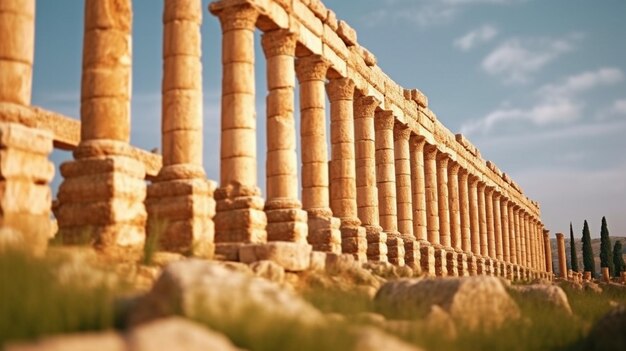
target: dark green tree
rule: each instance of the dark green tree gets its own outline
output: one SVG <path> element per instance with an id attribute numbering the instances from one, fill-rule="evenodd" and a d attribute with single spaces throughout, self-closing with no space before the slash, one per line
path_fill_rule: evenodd
<path id="1" fill-rule="evenodd" d="M 617 240 L 615 244 L 613 250 L 613 262 L 615 270 L 614 271 L 614 275 L 615 277 L 619 277 L 621 272 L 626 271 L 626 263 L 624 262 L 623 255 L 623 250 L 622 246 L 621 241 Z"/>
<path id="2" fill-rule="evenodd" d="M 593 250 L 591 243 L 590 233 L 588 224 L 585 219 L 582 234 L 582 245 L 583 261 L 584 271 L 591 272 L 592 277 L 595 277 L 595 266 Z"/>
<path id="3" fill-rule="evenodd" d="M 577 258 L 576 247 L 572 225 L 571 221 L 570 224 L 570 257 L 571 267 L 572 271 L 577 272 L 579 271 L 578 260 Z"/>
<path id="4" fill-rule="evenodd" d="M 613 275 L 614 267 L 612 257 L 613 256 L 612 251 L 612 247 L 609 234 L 606 218 L 602 216 L 601 233 L 601 238 L 600 255 L 601 267 L 609 267 L 609 274 Z"/>

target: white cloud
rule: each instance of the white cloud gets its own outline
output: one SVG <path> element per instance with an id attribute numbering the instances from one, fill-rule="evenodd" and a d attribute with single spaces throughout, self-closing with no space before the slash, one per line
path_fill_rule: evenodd
<path id="1" fill-rule="evenodd" d="M 512 38 L 503 42 L 484 58 L 481 65 L 484 71 L 491 75 L 502 78 L 505 83 L 525 83 L 529 81 L 532 75 L 565 53 L 572 51 L 575 47 L 575 43 L 580 36 L 575 35 L 570 37 L 557 39 L 551 38 Z"/>
<path id="2" fill-rule="evenodd" d="M 621 100 L 616 100 L 613 104 L 611 109 L 614 114 L 625 115 L 626 115 L 626 99 L 619 99 Z"/>
<path id="3" fill-rule="evenodd" d="M 482 26 L 467 33 L 461 37 L 457 38 L 453 43 L 455 47 L 462 51 L 469 51 L 477 45 L 488 42 L 497 36 L 498 32 L 497 28 L 488 24 Z"/>
<path id="4" fill-rule="evenodd" d="M 538 93 L 543 95 L 560 96 L 568 97 L 581 92 L 587 91 L 602 85 L 610 85 L 624 81 L 624 73 L 618 68 L 606 67 L 593 71 L 589 71 L 568 77 L 561 84 L 548 84 L 539 89 Z"/>

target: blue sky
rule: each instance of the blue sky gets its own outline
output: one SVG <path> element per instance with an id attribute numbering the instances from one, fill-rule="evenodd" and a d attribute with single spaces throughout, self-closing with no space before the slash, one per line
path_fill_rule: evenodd
<path id="1" fill-rule="evenodd" d="M 481 150 L 483 157 L 494 162 L 520 184 L 528 196 L 540 202 L 544 224 L 553 232 L 566 231 L 571 220 L 577 234 L 581 231 L 583 219 L 588 219 L 594 236 L 599 236 L 600 218 L 606 214 L 612 235 L 626 235 L 626 88 L 626 20 L 626 1 L 618 0 L 328 0 L 324 3 L 357 30 L 359 42 L 375 54 L 382 69 L 405 88 L 418 88 L 428 95 L 431 107 L 443 123 L 455 133 L 461 131 Z M 36 40 L 33 103 L 78 119 L 79 105 L 83 2 L 74 0 L 40 0 L 37 5 Z M 161 23 L 162 1 L 134 0 L 132 144 L 147 149 L 160 146 Z M 205 167 L 209 178 L 217 180 L 219 175 L 219 112 L 221 35 L 217 19 L 205 11 L 203 31 Z M 257 39 L 257 112 L 258 116 L 259 184 L 264 188 L 265 112 L 265 63 Z M 58 163 L 71 157 L 70 153 L 56 151 L 52 159 Z M 58 188 L 58 175 L 53 186 Z"/>

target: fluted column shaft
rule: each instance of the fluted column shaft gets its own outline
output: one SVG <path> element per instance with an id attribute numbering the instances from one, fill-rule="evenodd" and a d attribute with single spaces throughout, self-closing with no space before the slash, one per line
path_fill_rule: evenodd
<path id="1" fill-rule="evenodd" d="M 451 161 L 448 168 L 448 192 L 449 198 L 448 198 L 450 221 L 451 247 L 460 252 L 462 248 L 461 231 L 460 195 L 459 194 L 459 170 L 460 166 L 458 163 Z"/>
<path id="2" fill-rule="evenodd" d="M 488 236 L 487 213 L 487 201 L 485 192 L 486 188 L 485 183 L 479 182 L 477 187 L 478 195 L 479 220 L 480 236 L 480 254 L 485 257 L 489 256 L 488 245 Z"/>
<path id="3" fill-rule="evenodd" d="M 501 203 L 500 205 L 501 194 L 494 191 L 493 196 L 494 225 L 495 248 L 496 252 L 496 256 L 497 260 L 502 261 L 503 259 L 503 237 L 502 224 Z"/>
<path id="4" fill-rule="evenodd" d="M 411 158 L 410 158 L 412 182 L 411 181 L 413 210 L 413 232 L 417 239 L 417 240 L 424 241 L 428 240 L 427 231 L 426 198 L 426 189 L 424 169 L 424 148 L 425 142 L 424 138 L 416 135 L 411 135 L 410 140 L 410 146 Z"/>
<path id="5" fill-rule="evenodd" d="M 395 166 L 396 188 L 398 219 L 398 229 L 403 237 L 415 239 L 413 228 L 413 211 L 412 200 L 410 152 L 409 139 L 411 135 L 411 131 L 407 126 L 396 123 L 394 129 L 394 148 Z"/>
<path id="6" fill-rule="evenodd" d="M 437 156 L 437 180 L 438 188 L 437 186 L 439 213 L 439 243 L 446 248 L 451 248 L 450 225 L 450 216 L 448 196 L 448 169 L 449 155 L 440 152 Z"/>
<path id="7" fill-rule="evenodd" d="M 486 210 L 487 230 L 487 234 L 488 256 L 493 259 L 496 259 L 496 241 L 495 228 L 493 204 L 494 203 L 493 196 L 494 189 L 489 187 L 485 188 L 485 206 Z"/>
<path id="8" fill-rule="evenodd" d="M 358 216 L 362 224 L 366 227 L 372 227 L 379 231 L 382 229 L 379 224 L 378 191 L 376 184 L 375 130 L 374 119 L 375 108 L 381 103 L 372 96 L 361 96 L 356 99 L 354 108 L 355 114 L 355 119 L 356 173 L 357 197 Z"/>
<path id="9" fill-rule="evenodd" d="M 507 208 L 509 225 L 509 233 L 510 255 L 510 259 L 511 263 L 515 265 L 518 264 L 517 255 L 517 248 L 516 237 L 517 233 L 515 221 L 514 206 L 512 201 L 510 201 Z"/>
<path id="10" fill-rule="evenodd" d="M 395 120 L 392 111 L 377 111 L 375 117 L 376 168 L 380 218 L 380 223 L 384 231 L 391 235 L 398 235 L 397 207 L 396 192 L 394 138 L 394 128 Z"/>
<path id="11" fill-rule="evenodd" d="M 4 0 L 0 6 L 0 62 L 0 102 L 9 102 L 28 106 L 31 102 L 32 80 L 32 68 L 34 56 L 35 10 L 35 0 L 8 1 Z M 124 36 L 123 30 L 120 35 Z"/>
<path id="12" fill-rule="evenodd" d="M 530 216 L 525 211 L 523 217 L 524 218 L 523 222 L 524 228 L 525 241 L 526 253 L 526 266 L 529 268 L 533 268 L 532 265 L 532 248 L 531 241 L 530 220 Z"/>
<path id="13" fill-rule="evenodd" d="M 470 177 L 466 169 L 461 168 L 459 174 L 459 194 L 460 208 L 461 230 L 461 248 L 463 252 L 468 253 L 472 252 L 471 246 L 470 215 L 470 200 L 468 178 Z"/>
<path id="14" fill-rule="evenodd" d="M 512 262 L 511 261 L 510 251 L 509 228 L 508 203 L 508 198 L 502 197 L 500 202 L 501 208 L 501 215 L 502 221 L 501 219 L 502 236 L 503 256 L 503 260 L 508 263 Z"/>
<path id="15" fill-rule="evenodd" d="M 428 241 L 433 245 L 440 245 L 439 230 L 439 214 L 438 195 L 437 172 L 437 155 L 438 151 L 435 145 L 426 144 L 424 148 L 424 165 L 426 197 L 427 230 L 428 236 Z"/>
<path id="16" fill-rule="evenodd" d="M 469 188 L 470 220 L 471 246 L 471 250 L 474 255 L 480 255 L 481 253 L 480 244 L 481 246 L 480 227 L 479 207 L 478 184 L 478 178 L 470 174 L 469 179 Z"/>

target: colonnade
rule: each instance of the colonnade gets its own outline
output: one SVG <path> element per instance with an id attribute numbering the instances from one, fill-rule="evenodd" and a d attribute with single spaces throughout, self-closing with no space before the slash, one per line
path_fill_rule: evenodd
<path id="1" fill-rule="evenodd" d="M 222 81 L 219 185 L 207 180 L 202 163 L 202 88 L 201 37 L 202 10 L 200 0 L 165 0 L 163 20 L 162 146 L 163 166 L 157 177 L 146 187 L 144 166 L 129 153 L 132 1 L 86 0 L 81 103 L 81 141 L 71 161 L 61 165 L 62 182 L 55 211 L 62 237 L 75 240 L 88 229 L 98 248 L 120 254 L 139 250 L 147 235 L 158 235 L 164 250 L 207 256 L 215 254 L 231 260 L 241 259 L 241 247 L 280 243 L 281 255 L 298 256 L 307 245 L 317 251 L 349 254 L 359 261 L 371 260 L 415 267 L 432 276 L 496 275 L 520 280 L 544 274 L 550 270 L 543 227 L 535 208 L 515 188 L 501 186 L 501 174 L 486 170 L 482 159 L 457 152 L 400 117 L 386 99 L 357 83 L 325 55 L 310 50 L 296 29 L 277 25 L 255 1 L 211 3 L 210 12 L 219 18 L 222 32 Z M 267 69 L 266 111 L 258 118 L 255 110 L 255 30 L 263 30 L 261 42 Z M 257 118 L 267 119 L 266 195 L 263 199 L 257 181 Z M 325 25 L 341 34 L 342 45 L 355 46 L 348 30 Z M 295 111 L 295 98 L 299 99 L 299 115 Z M 296 118 L 300 119 L 300 131 L 296 131 Z M 298 152 L 302 163 L 299 175 Z M 299 87 L 299 96 L 295 96 L 296 83 Z M 296 148 L 298 135 L 302 148 Z"/>

